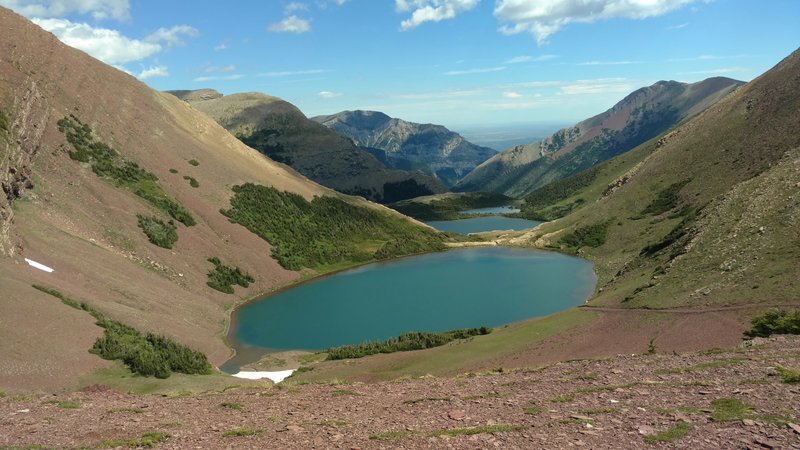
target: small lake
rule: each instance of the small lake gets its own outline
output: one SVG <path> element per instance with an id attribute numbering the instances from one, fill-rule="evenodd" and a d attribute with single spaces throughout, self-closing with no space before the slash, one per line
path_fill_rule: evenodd
<path id="1" fill-rule="evenodd" d="M 498 207 L 493 207 L 481 208 L 464 211 L 462 211 L 462 214 L 470 215 L 485 214 L 499 215 L 506 214 L 511 214 L 520 212 L 520 209 L 512 206 L 502 206 Z"/>
<path id="2" fill-rule="evenodd" d="M 384 339 L 409 331 L 442 331 L 464 327 L 496 326 L 553 313 L 582 303 L 593 291 L 596 279 L 589 261 L 552 252 L 504 247 L 482 247 L 451 250 L 368 265 L 311 281 L 243 306 L 235 313 L 230 338 L 244 355 L 250 346 L 272 351 L 294 349 L 319 350 L 334 346 Z M 234 370 L 234 360 L 224 368 Z"/>
<path id="3" fill-rule="evenodd" d="M 542 222 L 517 218 L 512 218 L 501 216 L 482 216 L 472 218 L 442 221 L 430 221 L 425 223 L 438 230 L 457 233 L 465 235 L 471 233 L 500 230 L 510 230 L 517 231 L 535 227 Z"/>

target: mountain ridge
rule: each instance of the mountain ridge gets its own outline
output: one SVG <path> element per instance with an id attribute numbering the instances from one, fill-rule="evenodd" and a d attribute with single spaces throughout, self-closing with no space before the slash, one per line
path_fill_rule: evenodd
<path id="1" fill-rule="evenodd" d="M 296 106 L 279 98 L 256 92 L 225 95 L 204 90 L 192 91 L 166 91 L 189 103 L 195 108 L 211 117 L 244 142 L 275 160 L 288 165 L 313 180 L 343 193 L 363 196 L 368 199 L 386 203 L 417 196 L 445 192 L 445 187 L 437 180 L 419 172 L 388 169 L 372 155 L 333 131 L 307 118 Z"/>
<path id="2" fill-rule="evenodd" d="M 674 81 L 660 81 L 652 85 L 635 90 L 605 112 L 584 120 L 571 127 L 561 129 L 545 139 L 531 144 L 515 146 L 502 152 L 479 166 L 456 185 L 453 190 L 462 191 L 487 190 L 513 196 L 521 196 L 548 183 L 579 172 L 616 155 L 626 152 L 684 120 L 695 115 L 740 86 L 743 82 L 723 77 L 714 77 L 695 83 L 682 83 Z"/>
<path id="3" fill-rule="evenodd" d="M 451 131 L 442 125 L 413 123 L 375 111 L 353 110 L 310 118 L 332 129 L 341 135 L 351 139 L 358 145 L 368 149 L 388 166 L 397 168 L 406 167 L 420 168 L 426 172 L 434 175 L 447 185 L 451 186 L 481 163 L 497 153 L 492 149 L 472 144 L 457 133 Z"/>

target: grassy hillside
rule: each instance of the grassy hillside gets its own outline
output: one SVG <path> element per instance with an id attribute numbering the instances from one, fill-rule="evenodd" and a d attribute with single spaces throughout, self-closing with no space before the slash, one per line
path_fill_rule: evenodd
<path id="1" fill-rule="evenodd" d="M 568 177 L 630 150 L 710 106 L 743 83 L 731 79 L 718 77 L 691 84 L 672 81 L 661 81 L 633 92 L 610 109 L 571 127 L 560 130 L 549 137 L 533 144 L 516 146 L 494 157 L 477 168 L 460 182 L 455 189 L 461 191 L 474 191 L 478 190 L 498 192 L 513 196 L 522 196 L 549 183 Z"/>
<path id="2" fill-rule="evenodd" d="M 439 195 L 420 197 L 394 203 L 388 206 L 402 213 L 420 220 L 451 220 L 462 218 L 461 212 L 473 209 L 511 205 L 515 200 L 502 194 L 490 193 L 448 193 Z"/>
<path id="3" fill-rule="evenodd" d="M 417 242 L 416 235 L 427 236 L 432 246 L 441 245 L 438 235 L 381 206 L 331 191 L 247 147 L 211 119 L 173 96 L 156 92 L 132 77 L 67 46 L 22 17 L 0 7 L 0 25 L 5 33 L 0 45 L 0 182 L 6 195 L 0 196 L 0 308 L 3 312 L 0 333 L 0 385 L 5 389 L 65 387 L 95 368 L 108 368 L 110 364 L 88 351 L 103 331 L 89 316 L 32 287 L 47 286 L 109 319 L 141 332 L 161 335 L 206 354 L 211 365 L 219 365 L 231 355 L 223 340 L 230 309 L 243 300 L 299 280 L 301 273 L 283 267 L 272 255 L 282 244 L 272 237 L 263 238 L 220 213 L 232 209 L 233 187 L 251 184 L 283 193 L 297 204 L 334 204 L 350 213 L 347 232 L 354 229 L 375 231 L 382 238 L 356 236 L 352 242 L 374 247 L 369 259 L 391 254 L 413 251 L 391 243 L 397 241 Z M 27 264 L 27 258 L 54 270 L 46 273 Z M 321 227 L 324 221 L 312 216 L 307 225 Z M 320 272 L 306 269 L 305 276 Z"/>
<path id="4" fill-rule="evenodd" d="M 734 93 L 705 112 L 667 134 L 591 170 L 533 192 L 522 209 L 530 214 L 554 215 L 570 208 L 574 211 L 557 221 L 540 226 L 530 240 L 538 245 L 576 252 L 597 262 L 600 289 L 591 304 L 631 307 L 693 307 L 717 305 L 800 302 L 800 236 L 796 231 L 800 210 L 800 136 L 796 131 L 800 118 L 800 55 L 796 52 L 770 71 Z M 573 238 L 586 232 L 590 226 L 603 238 L 582 245 Z"/>

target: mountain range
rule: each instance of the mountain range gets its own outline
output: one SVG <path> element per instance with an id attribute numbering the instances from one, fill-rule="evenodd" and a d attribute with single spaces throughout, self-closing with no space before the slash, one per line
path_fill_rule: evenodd
<path id="1" fill-rule="evenodd" d="M 418 196 L 444 192 L 446 188 L 438 179 L 413 169 L 408 170 L 388 168 L 367 151 L 333 131 L 309 119 L 295 106 L 281 99 L 260 93 L 241 93 L 224 96 L 216 91 L 204 89 L 192 91 L 167 91 L 211 117 L 250 147 L 254 148 L 278 162 L 285 163 L 307 177 L 323 185 L 344 193 L 362 196 L 370 200 L 387 203 Z"/>
<path id="2" fill-rule="evenodd" d="M 388 167 L 407 170 L 421 170 L 436 177 L 447 186 L 452 186 L 469 173 L 477 166 L 497 153 L 492 149 L 472 144 L 461 136 L 440 125 L 412 123 L 398 118 L 392 118 L 382 112 L 357 110 L 310 118 L 354 141 L 356 145 L 367 149 Z"/>
<path id="3" fill-rule="evenodd" d="M 556 132 L 544 139 L 531 144 L 514 146 L 485 161 L 457 183 L 453 189 L 457 191 L 488 191 L 519 197 L 551 182 L 577 173 L 612 157 L 626 152 L 666 131 L 682 121 L 699 113 L 743 84 L 739 81 L 721 77 L 714 77 L 692 84 L 673 81 L 661 81 L 633 92 L 607 111 Z"/>

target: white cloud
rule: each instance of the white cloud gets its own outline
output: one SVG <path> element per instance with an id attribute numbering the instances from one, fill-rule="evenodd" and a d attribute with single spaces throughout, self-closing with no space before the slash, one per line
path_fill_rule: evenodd
<path id="1" fill-rule="evenodd" d="M 617 61 L 598 61 L 589 61 L 577 64 L 583 66 L 592 66 L 615 65 L 625 65 L 638 64 L 642 61 L 633 61 L 629 60 Z"/>
<path id="2" fill-rule="evenodd" d="M 688 26 L 689 25 L 688 21 L 687 23 L 683 23 L 671 26 L 666 27 L 667 30 L 675 30 L 684 28 Z"/>
<path id="3" fill-rule="evenodd" d="M 681 72 L 680 74 L 703 75 L 716 75 L 733 73 L 744 72 L 751 70 L 745 67 L 738 67 L 729 67 L 714 69 L 702 70 L 685 72 Z"/>
<path id="4" fill-rule="evenodd" d="M 74 23 L 66 19 L 35 19 L 31 20 L 44 29 L 52 33 L 67 45 L 77 48 L 104 62 L 112 65 L 141 60 L 159 52 L 163 49 L 158 43 L 132 39 L 121 35 L 118 31 L 104 28 L 96 28 L 84 23 Z"/>
<path id="5" fill-rule="evenodd" d="M 160 28 L 146 37 L 145 41 L 153 43 L 164 43 L 168 48 L 185 45 L 181 38 L 182 34 L 189 37 L 197 37 L 199 34 L 198 30 L 188 25 L 179 25 L 168 28 Z"/>
<path id="6" fill-rule="evenodd" d="M 559 57 L 556 55 L 546 54 L 535 57 L 528 55 L 518 56 L 505 61 L 505 64 L 516 64 L 530 62 L 540 62 L 554 59 Z"/>
<path id="7" fill-rule="evenodd" d="M 397 12 L 411 12 L 411 18 L 401 21 L 401 30 L 406 31 L 414 28 L 426 22 L 437 22 L 453 18 L 460 13 L 467 11 L 473 8 L 478 4 L 479 0 L 395 0 L 395 4 Z"/>
<path id="8" fill-rule="evenodd" d="M 204 72 L 207 73 L 224 73 L 235 72 L 236 70 L 236 66 L 234 65 L 229 65 L 227 66 L 209 66 L 205 68 L 204 67 Z"/>
<path id="9" fill-rule="evenodd" d="M 267 28 L 269 32 L 287 32 L 301 34 L 311 30 L 310 21 L 305 19 L 301 19 L 295 15 L 288 16 L 279 22 L 269 24 Z"/>
<path id="10" fill-rule="evenodd" d="M 29 18 L 60 18 L 72 13 L 91 15 L 96 20 L 114 19 L 120 21 L 130 20 L 130 8 L 128 0 L 51 0 L 47 1 L 15 0 L 0 0 L 1 5 Z"/>
<path id="11" fill-rule="evenodd" d="M 515 91 L 506 91 L 501 94 L 505 98 L 514 99 L 522 97 L 522 95 Z"/>
<path id="12" fill-rule="evenodd" d="M 45 19 L 33 17 L 32 22 L 52 33 L 65 44 L 81 50 L 106 63 L 119 68 L 119 65 L 141 60 L 161 52 L 164 48 L 162 41 L 168 47 L 181 44 L 180 35 L 196 36 L 198 31 L 193 28 L 185 25 L 176 26 L 169 29 L 162 28 L 142 40 L 126 37 L 116 30 L 94 27 L 85 23 L 76 23 L 66 19 L 51 18 Z"/>
<path id="13" fill-rule="evenodd" d="M 568 95 L 597 94 L 618 93 L 622 93 L 626 94 L 632 92 L 634 88 L 628 79 L 622 78 L 609 78 L 607 79 L 583 80 L 578 80 L 572 83 L 561 86 L 561 93 Z"/>
<path id="14" fill-rule="evenodd" d="M 218 81 L 228 81 L 240 79 L 244 77 L 244 75 L 238 74 L 231 74 L 233 75 L 217 76 L 208 76 L 197 77 L 191 80 L 195 82 Z"/>
<path id="15" fill-rule="evenodd" d="M 308 11 L 309 9 L 308 5 L 298 2 L 291 2 L 285 6 L 284 11 L 285 15 L 290 15 L 297 11 Z"/>
<path id="16" fill-rule="evenodd" d="M 284 77 L 302 75 L 307 75 L 325 73 L 330 71 L 322 69 L 311 69 L 309 70 L 287 71 L 277 71 L 262 73 L 257 76 L 264 77 Z"/>
<path id="17" fill-rule="evenodd" d="M 169 76 L 168 67 L 161 65 L 159 66 L 152 66 L 149 68 L 142 70 L 137 77 L 142 80 L 154 77 L 165 77 Z"/>
<path id="18" fill-rule="evenodd" d="M 501 71 L 507 68 L 504 66 L 498 66 L 500 67 L 484 68 L 478 68 L 463 70 L 458 70 L 445 72 L 444 75 L 451 76 L 457 76 L 475 74 L 488 73 Z"/>
<path id="19" fill-rule="evenodd" d="M 221 51 L 225 50 L 229 48 L 229 45 L 227 41 L 226 42 L 222 42 L 214 47 L 213 50 L 216 51 Z"/>
<path id="20" fill-rule="evenodd" d="M 550 36 L 566 25 L 572 23 L 588 23 L 615 18 L 642 19 L 661 15 L 698 0 L 539 0 L 535 1 L 525 0 L 497 0 L 493 14 L 502 21 L 509 23 L 500 27 L 500 32 L 510 35 L 525 32 L 532 32 L 539 45 L 544 44 Z"/>
<path id="21" fill-rule="evenodd" d="M 321 99 L 325 100 L 342 96 L 343 94 L 341 93 L 337 93 L 329 91 L 322 91 L 318 93 L 318 97 Z"/>

